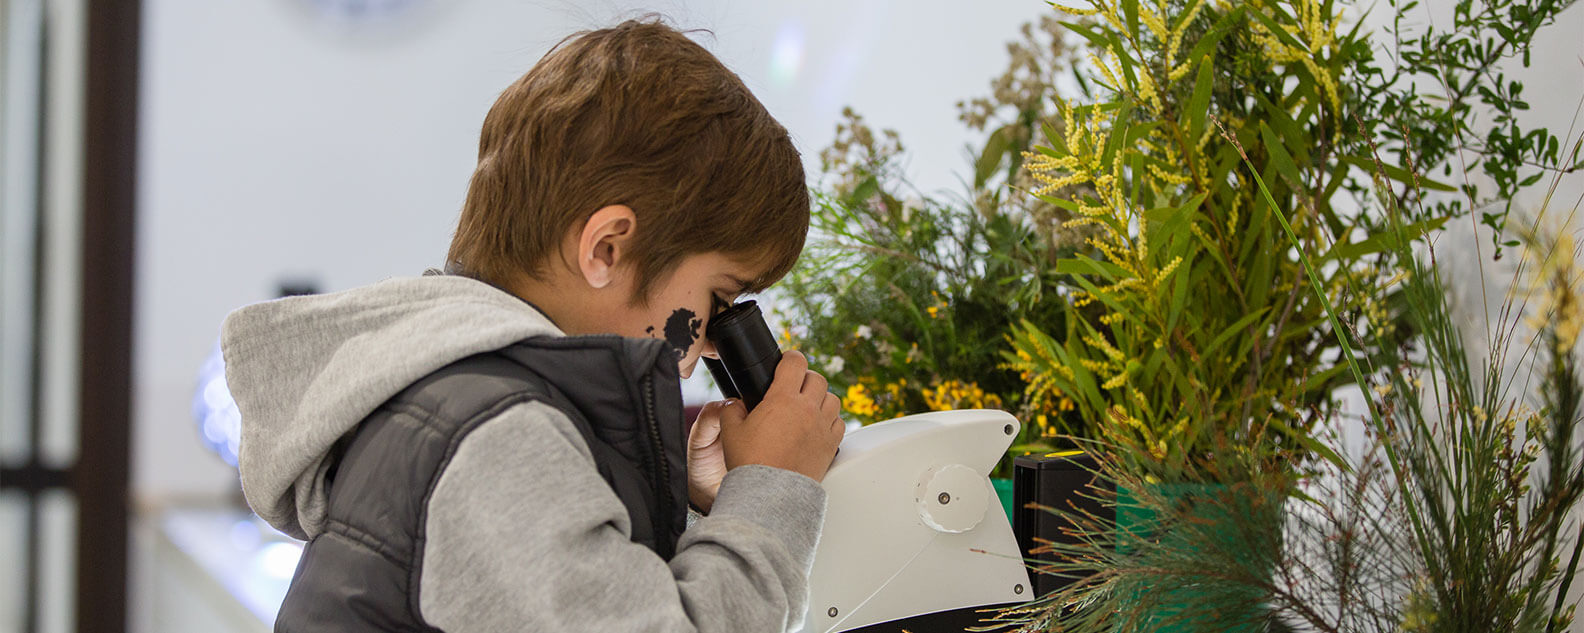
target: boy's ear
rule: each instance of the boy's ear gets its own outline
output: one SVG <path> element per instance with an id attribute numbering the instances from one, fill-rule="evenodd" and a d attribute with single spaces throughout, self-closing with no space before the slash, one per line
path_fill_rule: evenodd
<path id="1" fill-rule="evenodd" d="M 578 241 L 577 262 L 578 268 L 586 282 L 593 288 L 605 288 L 615 279 L 617 266 L 622 263 L 636 233 L 636 214 L 626 205 L 610 205 L 597 210 L 586 222 Z"/>

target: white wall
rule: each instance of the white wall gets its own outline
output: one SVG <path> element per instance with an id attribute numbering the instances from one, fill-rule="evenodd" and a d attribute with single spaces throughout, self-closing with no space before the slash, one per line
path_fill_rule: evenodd
<path id="1" fill-rule="evenodd" d="M 1014 37 L 1018 25 L 1048 10 L 1040 0 L 1007 0 L 980 3 L 816 0 L 786 3 L 732 2 L 521 2 L 502 0 L 427 0 L 409 18 L 365 29 L 339 28 L 316 19 L 309 0 L 145 0 L 137 265 L 134 490 L 142 502 L 233 494 L 234 473 L 201 445 L 189 406 L 199 365 L 213 347 L 223 315 L 239 305 L 270 298 L 280 277 L 315 277 L 323 290 L 343 289 L 441 264 L 473 164 L 479 124 L 495 96 L 563 36 L 651 9 L 669 15 L 680 27 L 712 30 L 698 38 L 735 70 L 790 130 L 813 171 L 818 151 L 830 141 L 841 106 L 851 103 L 875 125 L 897 128 L 910 149 L 912 175 L 925 188 L 955 189 L 967 163 L 962 150 L 968 136 L 956 120 L 955 101 L 983 93 L 1007 60 L 1003 42 Z M 778 36 L 801 33 L 802 55 L 794 73 L 772 64 Z"/>

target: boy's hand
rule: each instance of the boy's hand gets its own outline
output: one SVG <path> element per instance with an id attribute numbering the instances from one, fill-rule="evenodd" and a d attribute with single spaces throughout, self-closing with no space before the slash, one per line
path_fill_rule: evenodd
<path id="1" fill-rule="evenodd" d="M 750 415 L 739 401 L 729 401 L 720 411 L 721 439 L 727 469 L 750 464 L 760 464 L 798 472 L 817 481 L 822 480 L 845 433 L 845 424 L 839 420 L 840 398 L 829 392 L 826 378 L 809 370 L 806 357 L 796 350 L 784 353 L 771 384 L 763 400 Z"/>
<path id="2" fill-rule="evenodd" d="M 720 438 L 721 430 L 721 411 L 730 401 L 717 401 L 704 404 L 691 429 L 688 444 L 687 467 L 690 502 L 706 513 L 711 507 L 727 468 Z"/>

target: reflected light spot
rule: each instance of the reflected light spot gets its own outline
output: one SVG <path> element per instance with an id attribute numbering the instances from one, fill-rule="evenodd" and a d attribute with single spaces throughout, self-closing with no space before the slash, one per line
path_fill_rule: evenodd
<path id="1" fill-rule="evenodd" d="M 804 35 L 801 25 L 793 22 L 783 23 L 777 34 L 772 50 L 770 64 L 770 79 L 777 88 L 789 88 L 795 81 L 803 61 Z"/>
<path id="2" fill-rule="evenodd" d="M 206 405 L 212 410 L 218 410 L 232 404 L 233 400 L 223 375 L 221 374 L 210 378 L 204 387 L 202 396 Z"/>
<path id="3" fill-rule="evenodd" d="M 285 542 L 276 542 L 264 547 L 256 557 L 260 568 L 265 574 L 278 579 L 289 579 L 293 576 L 302 552 L 302 546 L 295 543 Z"/>
<path id="4" fill-rule="evenodd" d="M 213 445 L 223 444 L 226 438 L 226 431 L 223 426 L 223 421 L 217 412 L 212 412 L 205 417 L 201 428 L 204 438 L 208 444 Z"/>

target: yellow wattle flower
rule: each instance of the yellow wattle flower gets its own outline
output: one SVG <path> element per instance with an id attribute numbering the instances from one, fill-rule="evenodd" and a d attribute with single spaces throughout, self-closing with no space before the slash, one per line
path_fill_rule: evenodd
<path id="1" fill-rule="evenodd" d="M 1108 390 L 1120 388 L 1126 384 L 1128 376 L 1126 372 L 1120 372 L 1109 380 L 1102 384 L 1102 388 Z"/>

